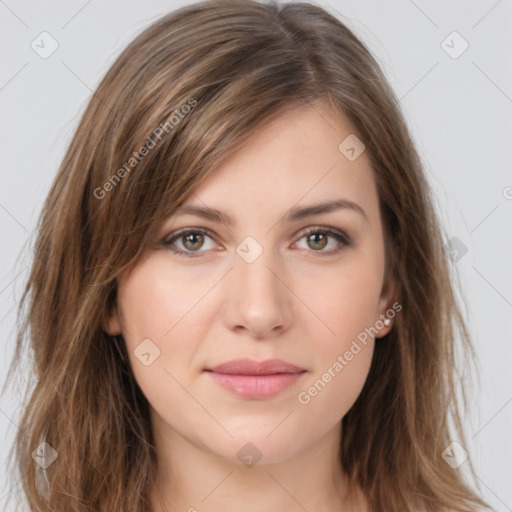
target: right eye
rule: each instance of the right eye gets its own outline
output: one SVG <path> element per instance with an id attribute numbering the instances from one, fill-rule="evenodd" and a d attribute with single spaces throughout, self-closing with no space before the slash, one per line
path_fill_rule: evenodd
<path id="1" fill-rule="evenodd" d="M 203 248 L 206 239 L 212 240 L 213 234 L 208 230 L 201 228 L 196 228 L 192 229 L 188 228 L 187 229 L 181 230 L 165 238 L 161 243 L 169 250 L 173 253 L 183 257 L 196 257 L 200 256 L 193 253 L 199 253 L 206 252 L 198 249 Z M 174 247 L 178 246 L 177 251 Z M 213 245 L 210 249 L 214 248 Z"/>

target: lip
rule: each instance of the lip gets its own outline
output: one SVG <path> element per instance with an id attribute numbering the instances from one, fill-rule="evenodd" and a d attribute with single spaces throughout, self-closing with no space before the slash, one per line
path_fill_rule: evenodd
<path id="1" fill-rule="evenodd" d="M 275 396 L 291 386 L 305 374 L 306 370 L 279 359 L 271 359 L 260 362 L 248 359 L 237 359 L 223 363 L 205 371 L 224 389 L 239 396 L 250 399 L 265 399 Z"/>

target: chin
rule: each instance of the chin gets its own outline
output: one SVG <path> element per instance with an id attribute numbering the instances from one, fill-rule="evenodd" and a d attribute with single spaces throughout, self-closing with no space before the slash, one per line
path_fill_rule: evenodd
<path id="1" fill-rule="evenodd" d="M 277 464 L 288 460 L 297 454 L 304 442 L 304 438 L 295 436 L 288 430 L 284 429 L 278 432 L 282 425 L 273 432 L 269 434 L 278 423 L 269 429 L 255 424 L 252 428 L 237 429 L 233 428 L 229 429 L 234 438 L 230 438 L 227 434 L 217 438 L 215 445 L 209 447 L 212 452 L 230 462 L 247 466 Z M 208 445 L 213 441 L 210 435 L 207 439 Z"/>

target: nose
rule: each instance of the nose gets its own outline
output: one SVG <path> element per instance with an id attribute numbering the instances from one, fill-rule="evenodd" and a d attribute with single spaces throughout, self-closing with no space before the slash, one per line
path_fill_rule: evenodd
<path id="1" fill-rule="evenodd" d="M 288 329 L 292 321 L 292 300 L 293 294 L 286 284 L 283 263 L 273 256 L 271 251 L 264 250 L 255 261 L 249 262 L 236 253 L 232 269 L 223 281 L 223 292 L 224 302 L 222 310 L 223 320 L 225 324 L 229 329 L 250 335 L 255 338 L 264 338 L 275 337 Z"/>

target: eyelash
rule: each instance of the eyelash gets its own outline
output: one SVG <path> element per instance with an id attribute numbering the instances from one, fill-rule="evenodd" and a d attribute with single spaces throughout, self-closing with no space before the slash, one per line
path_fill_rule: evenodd
<path id="1" fill-rule="evenodd" d="M 352 246 L 352 241 L 350 237 L 344 233 L 325 227 L 315 227 L 309 229 L 303 233 L 298 240 L 300 240 L 312 234 L 324 234 L 335 238 L 341 245 L 336 249 L 328 251 L 316 251 L 312 250 L 309 252 L 317 253 L 320 257 L 337 254 L 345 247 L 349 247 Z M 203 228 L 196 228 L 192 229 L 188 228 L 187 229 L 180 231 L 169 238 L 164 239 L 161 243 L 166 249 L 179 256 L 182 257 L 192 258 L 197 257 L 204 251 L 183 251 L 170 249 L 174 242 L 187 235 L 192 234 L 202 234 L 214 239 L 215 235 L 210 230 Z"/>

